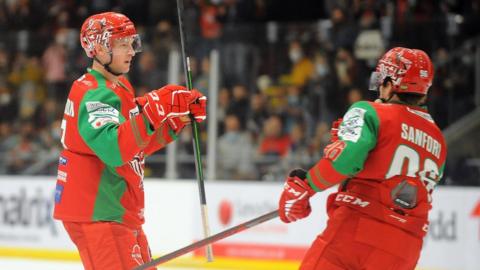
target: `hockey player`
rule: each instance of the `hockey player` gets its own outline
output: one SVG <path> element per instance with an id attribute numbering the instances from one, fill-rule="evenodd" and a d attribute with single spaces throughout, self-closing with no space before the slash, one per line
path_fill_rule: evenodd
<path id="1" fill-rule="evenodd" d="M 338 130 L 337 138 L 325 148 L 323 158 L 307 172 L 301 169 L 293 170 L 287 178 L 279 203 L 279 213 L 282 221 L 288 223 L 308 216 L 311 211 L 309 200 L 313 195 L 336 184 L 340 184 L 337 192 L 330 195 L 327 202 L 328 222 L 326 229 L 315 240 L 303 259 L 300 270 L 414 270 L 419 257 L 423 239 L 428 229 L 428 213 L 431 208 L 431 192 L 442 176 L 446 157 L 446 145 L 442 134 L 427 111 L 422 107 L 433 78 L 432 62 L 424 51 L 398 47 L 390 50 L 380 59 L 371 80 L 371 88 L 380 90 L 379 99 L 375 102 L 360 101 L 352 105 L 344 116 Z"/>
<path id="2" fill-rule="evenodd" d="M 82 76 L 73 83 L 67 100 L 62 123 L 62 134 L 61 141 L 65 150 L 60 153 L 55 198 L 54 218 L 62 220 L 65 228 L 78 250 L 83 264 L 86 270 L 97 269 L 108 270 L 131 269 L 152 259 L 148 244 L 142 228 L 144 221 L 144 192 L 143 188 L 144 158 L 173 141 L 188 121 L 190 113 L 199 122 L 204 121 L 206 114 L 206 98 L 197 91 L 188 91 L 182 86 L 170 85 L 154 90 L 142 97 L 135 98 L 134 90 L 124 75 L 129 71 L 132 59 L 141 48 L 140 40 L 133 24 L 125 15 L 111 12 L 93 15 L 85 20 L 80 33 L 80 42 L 88 57 L 93 58 L 92 67 Z"/>

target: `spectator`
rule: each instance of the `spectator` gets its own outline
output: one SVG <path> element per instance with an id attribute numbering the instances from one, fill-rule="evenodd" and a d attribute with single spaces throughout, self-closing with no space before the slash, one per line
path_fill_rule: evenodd
<path id="1" fill-rule="evenodd" d="M 236 85 L 233 87 L 232 94 L 232 100 L 228 109 L 228 113 L 234 114 L 238 116 L 239 118 L 242 129 L 246 127 L 246 123 L 249 110 L 249 93 L 247 89 L 244 85 Z"/>
<path id="2" fill-rule="evenodd" d="M 0 122 L 2 122 L 11 121 L 17 117 L 17 106 L 16 102 L 14 102 L 12 94 L 9 88 L 7 88 L 6 83 L 1 83 L 0 81 Z"/>
<path id="3" fill-rule="evenodd" d="M 228 114 L 225 119 L 225 132 L 218 140 L 218 178 L 223 179 L 234 179 L 238 180 L 253 179 L 256 177 L 253 163 L 251 158 L 253 154 L 253 147 L 250 136 L 247 132 L 242 131 L 239 118 L 236 114 Z"/>
<path id="4" fill-rule="evenodd" d="M 266 106 L 266 97 L 261 93 L 256 93 L 251 97 L 250 102 L 250 110 L 247 119 L 248 119 L 247 124 L 247 129 L 252 135 L 255 140 L 259 137 L 265 122 L 269 115 Z"/>
<path id="5" fill-rule="evenodd" d="M 323 156 L 323 150 L 326 145 L 328 145 L 330 139 L 330 135 L 329 131 L 330 127 L 326 122 L 320 122 L 316 125 L 315 132 L 315 133 L 309 144 L 310 154 L 310 155 L 313 161 L 317 160 Z"/>
<path id="6" fill-rule="evenodd" d="M 139 93 L 148 91 L 151 89 L 155 89 L 159 84 L 162 85 L 166 84 L 166 74 L 162 73 L 157 67 L 156 58 L 153 51 L 149 50 L 144 50 L 139 56 L 139 60 L 134 73 L 132 75 L 132 82 L 136 87 L 138 89 Z"/>
<path id="7" fill-rule="evenodd" d="M 11 122 L 4 121 L 0 121 L 0 151 L 5 151 L 9 147 L 8 143 L 9 137 L 10 139 L 13 134 L 12 127 L 10 123 Z"/>
<path id="8" fill-rule="evenodd" d="M 168 58 L 171 51 L 177 47 L 177 44 L 175 40 L 175 34 L 173 30 L 170 22 L 165 20 L 160 20 L 156 25 L 154 29 L 151 45 L 152 46 L 152 50 L 156 58 L 156 62 L 161 72 L 165 74 L 167 73 L 168 65 Z M 165 2 L 163 1 L 151 1 L 154 2 Z"/>
<path id="9" fill-rule="evenodd" d="M 354 78 L 355 72 L 355 62 L 350 52 L 344 48 L 340 48 L 337 52 L 335 60 L 335 66 L 338 82 L 339 88 L 346 88 L 352 85 L 354 81 L 355 77 Z"/>
<path id="10" fill-rule="evenodd" d="M 49 127 L 55 122 L 62 117 L 63 111 L 59 108 L 59 104 L 53 99 L 47 98 L 44 102 L 36 106 L 35 112 L 33 116 L 34 125 L 38 130 L 45 127 Z"/>
<path id="11" fill-rule="evenodd" d="M 259 156 L 268 157 L 284 157 L 288 152 L 291 142 L 289 135 L 284 133 L 283 128 L 283 123 L 281 117 L 277 115 L 271 115 L 267 120 L 264 125 L 263 130 L 263 138 L 261 138 L 258 149 Z"/>
<path id="12" fill-rule="evenodd" d="M 201 61 L 200 66 L 200 72 L 195 78 L 193 82 L 193 84 L 194 88 L 199 89 L 204 95 L 208 97 L 209 84 L 210 64 L 210 60 L 208 57 L 204 57 Z"/>
<path id="13" fill-rule="evenodd" d="M 5 121 L 0 121 L 0 153 L 5 153 L 8 148 L 7 146 L 8 144 L 8 139 L 12 137 L 12 128 L 10 123 Z M 7 162 L 6 162 L 8 158 L 6 154 L 2 154 L 1 156 L 0 154 L 0 174 L 2 174 L 6 173 L 7 167 Z"/>
<path id="14" fill-rule="evenodd" d="M 353 45 L 356 39 L 357 34 L 357 30 L 351 20 L 351 18 L 347 17 L 344 11 L 340 8 L 333 8 L 331 15 L 331 21 L 333 25 L 331 29 L 331 38 L 333 41 L 333 48 L 352 48 Z"/>
<path id="15" fill-rule="evenodd" d="M 21 173 L 35 162 L 39 160 L 40 146 L 36 140 L 33 125 L 30 121 L 24 121 L 20 123 L 20 133 L 14 136 L 11 142 L 15 144 L 9 146 L 8 154 L 6 162 L 6 172 L 10 174 L 17 174 Z"/>
<path id="16" fill-rule="evenodd" d="M 347 99 L 348 107 L 354 103 L 359 101 L 363 100 L 363 96 L 362 92 L 359 88 L 355 87 L 352 87 L 347 94 Z"/>
<path id="17" fill-rule="evenodd" d="M 217 121 L 219 124 L 219 134 L 223 134 L 224 132 L 224 123 L 231 101 L 231 94 L 228 88 L 222 87 L 219 92 L 217 115 Z"/>
<path id="18" fill-rule="evenodd" d="M 221 10 L 218 6 L 211 3 L 206 3 L 207 1 L 200 1 L 200 12 L 199 23 L 201 31 L 201 36 L 203 39 L 201 44 L 202 44 L 197 52 L 197 58 L 201 59 L 207 56 L 211 50 L 218 47 L 219 39 L 222 33 L 223 26 L 221 22 L 221 13 L 220 15 Z"/>
<path id="19" fill-rule="evenodd" d="M 35 84 L 30 81 L 26 81 L 21 84 L 21 85 L 19 89 L 19 117 L 22 119 L 30 119 L 33 117 L 35 110 L 39 105 L 38 100 L 37 100 L 35 95 L 36 91 Z"/>
<path id="20" fill-rule="evenodd" d="M 9 62 L 9 60 L 8 51 L 3 48 L 0 45 L 0 85 L 5 86 L 8 80 Z"/>
<path id="21" fill-rule="evenodd" d="M 330 122 L 334 117 L 335 111 L 338 110 L 339 96 L 336 90 L 334 75 L 327 56 L 325 52 L 320 51 L 315 53 L 314 58 L 314 62 L 315 70 L 309 83 L 306 88 L 306 93 L 308 100 L 308 110 L 314 121 L 323 121 Z"/>
<path id="22" fill-rule="evenodd" d="M 292 65 L 290 73 L 283 77 L 281 81 L 286 84 L 290 84 L 301 87 L 305 85 L 308 79 L 312 77 L 314 71 L 314 67 L 312 62 L 306 55 L 299 41 L 292 41 L 289 46 L 288 54 Z"/>
<path id="23" fill-rule="evenodd" d="M 288 172 L 289 169 L 294 168 L 309 166 L 311 162 L 310 154 L 306 140 L 305 128 L 302 123 L 297 123 L 293 125 L 290 133 L 291 143 L 288 152 L 286 156 L 282 161 L 282 165 L 285 172 Z"/>
<path id="24" fill-rule="evenodd" d="M 305 109 L 307 106 L 307 102 L 303 96 L 300 88 L 292 85 L 287 87 L 287 104 L 285 114 L 286 112 L 285 126 L 285 130 L 288 134 L 291 131 L 293 126 L 297 123 L 301 123 L 306 121 L 310 119 L 310 117 Z"/>
<path id="25" fill-rule="evenodd" d="M 55 99 L 59 102 L 65 102 L 66 96 L 68 93 L 67 89 L 65 69 L 66 59 L 66 51 L 64 45 L 63 33 L 57 32 L 55 41 L 51 43 L 45 51 L 42 57 L 42 61 L 43 67 L 45 71 L 45 78 L 47 86 L 47 97 Z"/>

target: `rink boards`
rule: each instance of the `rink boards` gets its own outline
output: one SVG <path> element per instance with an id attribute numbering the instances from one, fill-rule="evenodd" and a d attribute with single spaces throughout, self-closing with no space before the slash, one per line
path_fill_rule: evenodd
<path id="1" fill-rule="evenodd" d="M 9 257 L 42 258 L 61 260 L 78 260 L 75 249 L 64 232 L 61 224 L 51 218 L 53 203 L 55 179 L 42 177 L 0 177 L 0 256 Z M 297 269 L 299 261 L 311 242 L 324 227 L 326 222 L 325 201 L 329 193 L 320 193 L 312 199 L 313 213 L 309 218 L 287 226 L 276 219 L 221 241 L 214 246 L 214 253 L 217 259 L 214 264 L 205 264 L 200 250 L 181 259 L 172 261 L 169 265 L 187 268 L 204 269 Z M 431 229 L 426 239 L 419 265 L 421 269 L 444 269 L 467 270 L 480 269 L 480 188 L 453 188 L 439 187 L 434 194 L 434 205 L 431 215 Z M 147 181 L 145 182 L 146 200 L 146 220 L 145 229 L 155 256 L 170 252 L 203 238 L 197 185 L 195 181 Z M 207 183 L 206 190 L 211 230 L 213 234 L 276 209 L 277 201 L 282 188 L 282 183 L 246 182 L 237 181 L 231 182 L 216 181 Z"/>

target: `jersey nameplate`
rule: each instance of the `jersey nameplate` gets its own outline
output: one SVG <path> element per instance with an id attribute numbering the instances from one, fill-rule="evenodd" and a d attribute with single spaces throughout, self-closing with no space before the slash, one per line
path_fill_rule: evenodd
<path id="1" fill-rule="evenodd" d="M 422 130 L 408 125 L 402 122 L 401 127 L 401 138 L 417 145 L 424 149 L 428 152 L 435 156 L 435 157 L 440 158 L 441 148 L 441 144 L 429 134 Z"/>
<path id="2" fill-rule="evenodd" d="M 72 100 L 68 99 L 67 100 L 64 112 L 64 114 L 70 116 L 70 117 L 74 117 L 74 104 Z"/>

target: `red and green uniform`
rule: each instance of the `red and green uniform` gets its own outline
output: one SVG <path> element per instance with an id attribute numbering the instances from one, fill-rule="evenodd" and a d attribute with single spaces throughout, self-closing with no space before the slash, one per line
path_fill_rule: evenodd
<path id="1" fill-rule="evenodd" d="M 398 104 L 385 104 L 361 101 L 352 105 L 345 115 L 339 129 L 338 135 L 339 139 L 326 147 L 324 151 L 324 157 L 314 166 L 309 171 L 307 177 L 310 184 L 315 191 L 321 191 L 348 178 L 350 186 L 352 182 L 365 181 L 376 183 L 386 182 L 390 179 L 399 177 L 418 178 L 423 184 L 423 188 L 429 195 L 442 176 L 446 157 L 446 145 L 442 133 L 430 116 L 424 109 Z"/>
<path id="2" fill-rule="evenodd" d="M 55 200 L 54 218 L 69 222 L 79 222 L 112 221 L 134 227 L 144 224 L 144 200 L 143 181 L 144 157 L 163 147 L 175 138 L 175 133 L 166 126 L 161 126 L 157 131 L 152 130 L 146 118 L 140 113 L 134 99 L 134 92 L 132 87 L 125 77 L 121 76 L 118 85 L 106 80 L 98 71 L 90 70 L 73 83 L 67 102 L 62 123 L 62 142 L 64 149 L 60 155 L 59 161 Z"/>
<path id="3" fill-rule="evenodd" d="M 446 143 L 440 130 L 426 111 L 418 107 L 389 103 L 385 104 L 361 101 L 352 105 L 344 116 L 338 132 L 338 140 L 327 146 L 324 151 L 324 157 L 308 171 L 307 178 L 311 187 L 317 191 L 322 191 L 340 182 L 339 191 L 329 196 L 327 208 L 329 216 L 328 226 L 312 245 L 302 264 L 301 270 L 382 269 L 395 265 L 399 267 L 387 269 L 413 269 L 418 259 L 422 244 L 422 239 L 428 227 L 428 212 L 431 208 L 431 193 L 443 174 L 446 157 Z M 410 205 L 401 200 L 407 207 L 399 207 L 394 200 L 407 186 L 412 187 L 414 197 L 405 196 L 414 203 Z"/>

